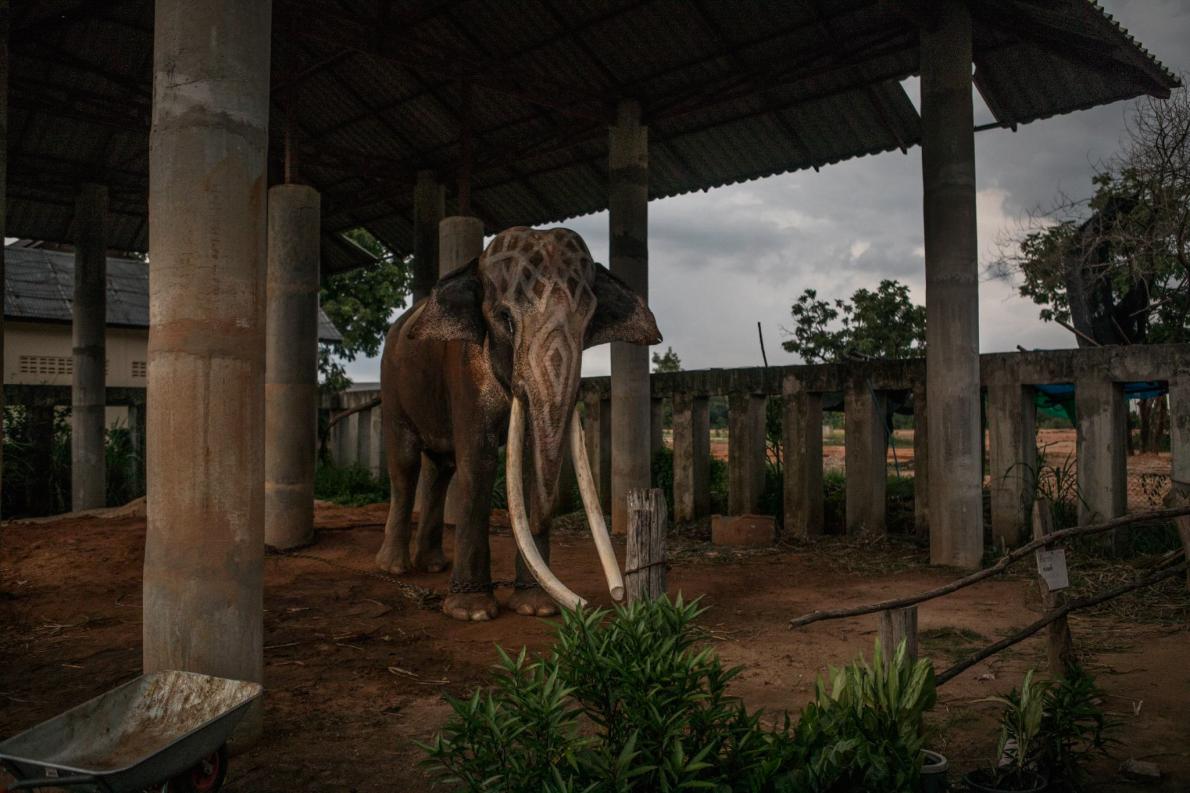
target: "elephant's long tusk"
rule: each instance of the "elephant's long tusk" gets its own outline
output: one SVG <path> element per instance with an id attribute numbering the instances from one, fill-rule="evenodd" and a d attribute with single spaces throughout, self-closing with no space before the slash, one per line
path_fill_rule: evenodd
<path id="1" fill-rule="evenodd" d="M 592 535 L 607 581 L 610 594 L 617 603 L 623 601 L 625 594 L 623 579 L 600 506 L 586 450 L 583 430 L 579 413 L 576 407 L 571 422 L 571 439 L 570 450 L 582 500 Z"/>
<path id="2" fill-rule="evenodd" d="M 522 463 L 524 440 L 524 412 L 520 399 L 514 396 L 512 400 L 506 456 L 506 485 L 508 508 L 516 543 L 524 561 L 537 582 L 552 598 L 564 607 L 572 609 L 585 605 L 586 601 L 566 587 L 554 574 L 542 559 L 528 525 L 523 494 L 522 477 Z"/>

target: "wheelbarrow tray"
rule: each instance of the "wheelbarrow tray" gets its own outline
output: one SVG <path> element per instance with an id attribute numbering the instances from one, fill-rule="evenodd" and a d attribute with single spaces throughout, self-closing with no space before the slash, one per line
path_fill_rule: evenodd
<path id="1" fill-rule="evenodd" d="M 41 785 L 111 793 L 137 792 L 161 784 L 192 767 L 224 744 L 247 709 L 263 690 L 260 684 L 178 671 L 147 673 L 1 743 L 0 758 L 21 784 L 14 786 L 18 789 L 31 787 L 28 783 L 40 778 Z"/>

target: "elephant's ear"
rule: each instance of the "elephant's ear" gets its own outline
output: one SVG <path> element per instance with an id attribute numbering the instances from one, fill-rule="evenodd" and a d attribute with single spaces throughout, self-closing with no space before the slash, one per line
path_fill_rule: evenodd
<path id="1" fill-rule="evenodd" d="M 662 341 L 653 313 L 644 302 L 625 282 L 601 265 L 595 265 L 596 274 L 593 289 L 597 302 L 596 309 L 588 325 L 584 347 L 587 348 L 605 343 L 616 341 L 642 345 L 653 345 Z"/>
<path id="2" fill-rule="evenodd" d="M 407 337 L 411 339 L 444 341 L 459 340 L 482 343 L 486 330 L 482 312 L 483 290 L 478 268 L 478 258 L 439 280 L 406 331 Z"/>

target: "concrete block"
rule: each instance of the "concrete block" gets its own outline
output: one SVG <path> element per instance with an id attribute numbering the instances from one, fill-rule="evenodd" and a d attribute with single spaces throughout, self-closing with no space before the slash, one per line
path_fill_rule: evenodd
<path id="1" fill-rule="evenodd" d="M 737 516 L 712 515 L 711 523 L 712 543 L 716 545 L 743 546 L 772 546 L 776 540 L 776 526 L 773 516 L 749 514 Z"/>

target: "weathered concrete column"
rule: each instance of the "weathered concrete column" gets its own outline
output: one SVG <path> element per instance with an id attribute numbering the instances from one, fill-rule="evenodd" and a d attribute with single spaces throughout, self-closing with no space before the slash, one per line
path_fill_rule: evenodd
<path id="1" fill-rule="evenodd" d="M 822 439 L 823 415 L 821 394 L 806 391 L 801 381 L 792 375 L 786 375 L 783 382 L 784 512 L 784 530 L 791 536 L 807 537 L 822 534 L 824 526 L 824 505 Z"/>
<path id="2" fill-rule="evenodd" d="M 886 529 L 887 454 L 885 424 L 885 396 L 874 391 L 869 382 L 861 377 L 850 377 L 846 383 L 844 393 L 845 444 L 845 500 L 846 526 L 848 533 L 884 533 Z"/>
<path id="3" fill-rule="evenodd" d="M 729 448 L 728 455 L 729 513 L 733 515 L 753 514 L 758 512 L 765 481 L 765 396 L 748 393 L 734 393 L 729 396 Z"/>
<path id="4" fill-rule="evenodd" d="M 588 393 L 584 398 L 586 412 L 585 427 L 585 438 L 590 467 L 600 501 L 601 508 L 605 515 L 611 513 L 611 402 L 596 393 Z"/>
<path id="5" fill-rule="evenodd" d="M 103 507 L 106 502 L 105 437 L 106 374 L 106 224 L 108 200 L 107 187 L 95 184 L 83 184 L 76 199 L 74 223 L 75 249 L 72 337 L 73 359 L 71 461 L 72 496 L 71 508 L 76 511 Z"/>
<path id="6" fill-rule="evenodd" d="M 913 388 L 914 460 L 913 464 L 914 476 L 914 521 L 915 533 L 920 537 L 927 537 L 929 533 L 929 465 L 928 414 L 926 385 L 924 381 L 914 382 Z"/>
<path id="7" fill-rule="evenodd" d="M 923 201 L 927 320 L 927 378 L 930 458 L 933 470 L 947 473 L 929 478 L 931 563 L 976 569 L 982 559 L 982 481 L 978 307 L 978 274 L 973 110 L 972 103 L 972 32 L 970 12 L 966 0 L 931 5 L 936 15 L 936 26 L 920 28 Z"/>
<path id="8" fill-rule="evenodd" d="M 437 275 L 440 279 L 478 257 L 483 252 L 484 226 L 483 221 L 478 218 L 469 216 L 451 216 L 442 219 L 438 226 L 438 268 Z"/>
<path id="9" fill-rule="evenodd" d="M 443 218 L 438 225 L 438 239 L 436 247 L 438 257 L 436 277 L 442 278 L 478 257 L 483 250 L 484 223 L 478 218 L 460 215 Z M 456 476 L 450 481 L 445 499 L 443 517 L 444 523 L 455 525 L 462 516 L 463 508 L 458 492 L 459 480 Z M 424 456 L 415 502 L 418 515 L 427 514 L 423 506 L 428 496 L 433 479 L 436 475 L 436 467 Z"/>
<path id="10" fill-rule="evenodd" d="M 150 148 L 150 306 L 147 455 L 149 497 L 144 569 L 143 654 L 145 671 L 176 669 L 254 681 L 262 680 L 264 513 L 264 442 L 266 154 L 268 135 L 271 2 L 156 0 L 154 28 L 154 96 Z M 259 716 L 250 717 L 237 734 L 244 740 L 259 732 Z"/>
<path id="11" fill-rule="evenodd" d="M 654 459 L 659 451 L 663 448 L 664 444 L 663 432 L 664 428 L 664 414 L 665 398 L 659 397 L 653 397 L 650 404 L 650 462 Z"/>
<path id="12" fill-rule="evenodd" d="M 673 497 L 675 522 L 687 522 L 696 520 L 709 514 L 710 498 L 709 472 L 710 456 L 709 419 L 709 401 L 707 397 L 680 392 L 673 395 Z"/>
<path id="13" fill-rule="evenodd" d="M 1181 486 L 1186 493 L 1190 494 L 1190 373 L 1180 372 L 1168 380 L 1169 417 L 1171 442 L 1171 475 L 1175 487 Z"/>
<path id="14" fill-rule="evenodd" d="M 988 424 L 990 437 L 989 464 L 992 538 L 996 549 L 1012 548 L 1031 537 L 1030 524 L 1037 467 L 1034 393 L 1032 387 L 1017 383 L 989 384 L 987 391 Z"/>
<path id="15" fill-rule="evenodd" d="M 6 284 L 4 244 L 7 203 L 7 109 L 9 63 L 8 42 L 10 22 L 10 4 L 4 1 L 0 6 L 0 284 Z M 0 418 L 3 414 L 5 401 L 2 381 L 5 370 L 4 347 L 4 323 L 2 305 L 0 305 Z M 3 457 L 4 435 L 3 421 L 0 419 L 0 470 L 3 470 Z"/>
<path id="16" fill-rule="evenodd" d="M 1079 524 L 1085 524 L 1109 519 L 1125 514 L 1127 494 L 1127 416 L 1122 384 L 1089 374 L 1075 381 L 1077 440 L 1077 478 L 1080 496 L 1078 508 Z M 1114 539 L 1109 538 L 1109 544 L 1115 545 Z"/>
<path id="17" fill-rule="evenodd" d="M 437 180 L 433 171 L 423 170 L 418 173 L 414 194 L 414 244 L 412 270 L 412 297 L 415 302 L 427 296 L 438 278 L 438 251 L 439 225 L 444 215 L 444 188 Z"/>
<path id="18" fill-rule="evenodd" d="M 624 101 L 619 105 L 616 125 L 611 128 L 609 138 L 609 231 L 610 269 L 647 301 L 648 297 L 648 248 L 647 225 L 648 177 L 648 129 L 640 124 L 640 105 L 632 101 Z M 647 347 L 616 342 L 611 344 L 612 458 L 612 531 L 620 535 L 627 532 L 627 493 L 634 489 L 647 489 L 650 484 L 650 394 L 649 353 Z"/>
<path id="19" fill-rule="evenodd" d="M 341 467 L 353 466 L 358 463 L 360 420 L 360 413 L 356 412 L 341 420 L 338 425 L 340 430 L 339 443 L 340 456 L 338 462 Z M 354 400 L 344 403 L 349 407 L 353 407 Z"/>
<path id="20" fill-rule="evenodd" d="M 267 326 L 265 393 L 266 442 L 265 449 L 265 543 L 273 548 L 288 549 L 308 544 L 314 540 L 314 481 L 318 392 L 318 308 L 320 256 L 320 194 L 313 188 L 295 183 L 274 186 L 268 192 Z"/>
<path id="21" fill-rule="evenodd" d="M 386 456 L 383 439 L 383 408 L 378 406 L 363 412 L 362 424 L 364 428 L 361 432 L 361 437 L 365 435 L 369 438 L 366 456 L 362 457 L 361 461 L 369 470 L 373 476 L 382 479 L 387 478 L 387 469 Z"/>

